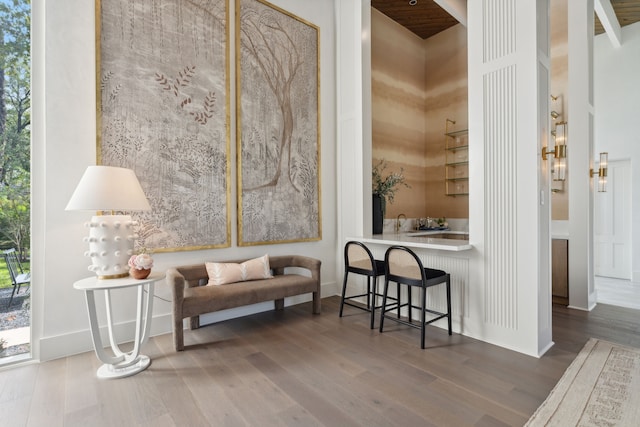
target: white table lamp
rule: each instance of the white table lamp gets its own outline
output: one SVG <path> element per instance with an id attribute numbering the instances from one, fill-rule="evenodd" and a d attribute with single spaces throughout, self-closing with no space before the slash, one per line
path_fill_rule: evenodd
<path id="1" fill-rule="evenodd" d="M 133 252 L 136 235 L 133 228 L 138 223 L 131 220 L 131 215 L 113 215 L 113 211 L 135 211 L 150 210 L 150 205 L 133 170 L 124 168 L 108 166 L 89 166 L 85 172 L 66 207 L 66 210 L 102 211 L 103 215 L 96 215 L 85 225 L 90 228 L 89 236 L 84 238 L 89 244 L 89 250 L 84 254 L 92 259 L 92 264 L 89 269 L 97 274 L 100 279 L 108 279 L 124 277 L 128 276 L 128 261 Z M 103 214 L 109 210 L 112 214 Z"/>

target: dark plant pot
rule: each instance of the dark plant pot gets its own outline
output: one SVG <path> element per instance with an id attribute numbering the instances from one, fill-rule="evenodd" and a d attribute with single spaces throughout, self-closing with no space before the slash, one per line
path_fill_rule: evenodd
<path id="1" fill-rule="evenodd" d="M 378 194 L 373 194 L 372 213 L 373 230 L 373 234 L 383 234 L 383 228 L 385 209 L 385 199 Z"/>

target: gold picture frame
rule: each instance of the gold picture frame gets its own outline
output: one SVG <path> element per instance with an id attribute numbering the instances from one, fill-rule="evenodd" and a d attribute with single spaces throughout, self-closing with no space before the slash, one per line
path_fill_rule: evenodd
<path id="1" fill-rule="evenodd" d="M 230 151 L 229 0 L 187 1 L 165 0 L 161 8 L 153 0 L 96 0 L 97 146 L 97 164 L 132 168 L 135 172 L 153 209 L 146 212 L 132 212 L 132 217 L 139 222 L 137 244 L 154 252 L 164 252 L 229 247 L 231 240 L 230 199 L 231 190 Z"/>
<path id="2" fill-rule="evenodd" d="M 322 239 L 320 168 L 320 68 L 319 27 L 263 0 L 237 0 L 236 5 L 236 70 L 238 241 L 238 246 L 311 241 Z"/>

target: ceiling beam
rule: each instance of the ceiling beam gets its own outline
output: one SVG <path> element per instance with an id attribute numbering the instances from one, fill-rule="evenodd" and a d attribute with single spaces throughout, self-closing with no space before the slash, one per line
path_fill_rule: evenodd
<path id="1" fill-rule="evenodd" d="M 594 9 L 599 19 L 613 46 L 617 48 L 621 46 L 622 42 L 622 37 L 621 28 L 614 10 L 611 4 L 610 0 L 594 0 Z"/>
<path id="2" fill-rule="evenodd" d="M 437 4 L 465 27 L 467 26 L 467 0 L 433 0 Z"/>

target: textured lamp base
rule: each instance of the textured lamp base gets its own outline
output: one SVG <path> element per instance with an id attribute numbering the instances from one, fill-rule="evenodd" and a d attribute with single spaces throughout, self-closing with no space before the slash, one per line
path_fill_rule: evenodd
<path id="1" fill-rule="evenodd" d="M 129 273 L 128 260 L 132 253 L 136 236 L 133 229 L 137 222 L 132 221 L 130 215 L 103 215 L 92 217 L 91 221 L 86 225 L 90 228 L 89 235 L 85 240 L 89 243 L 89 250 L 84 254 L 92 259 L 92 265 L 88 268 L 97 275 L 99 279 L 111 279 L 127 277 Z"/>
<path id="2" fill-rule="evenodd" d="M 119 367 L 118 364 L 113 365 L 111 364 L 103 364 L 97 371 L 97 377 L 103 379 L 108 379 L 121 378 L 134 375 L 144 370 L 149 366 L 151 362 L 149 357 L 144 355 L 139 355 L 134 363 L 123 367 Z"/>

